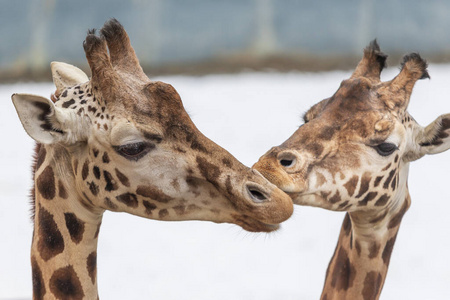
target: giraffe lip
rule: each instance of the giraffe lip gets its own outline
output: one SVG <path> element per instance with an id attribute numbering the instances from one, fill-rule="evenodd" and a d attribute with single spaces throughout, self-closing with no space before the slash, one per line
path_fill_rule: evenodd
<path id="1" fill-rule="evenodd" d="M 305 194 L 302 195 L 300 192 L 291 192 L 282 190 L 286 193 L 286 194 L 292 198 L 298 198 L 296 197 L 307 195 Z"/>
<path id="2" fill-rule="evenodd" d="M 240 226 L 245 230 L 249 231 L 250 232 L 271 232 L 275 231 L 280 228 L 280 224 L 271 224 L 265 223 L 248 216 L 245 215 L 238 217 L 235 219 L 235 223 Z"/>

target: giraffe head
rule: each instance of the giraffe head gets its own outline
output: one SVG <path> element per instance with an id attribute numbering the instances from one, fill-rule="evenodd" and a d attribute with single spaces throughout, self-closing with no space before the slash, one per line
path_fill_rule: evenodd
<path id="1" fill-rule="evenodd" d="M 60 183 L 49 184 L 58 191 L 60 185 L 75 192 L 81 205 L 92 211 L 101 213 L 105 210 L 122 211 L 148 218 L 163 220 L 204 220 L 235 223 L 250 231 L 273 231 L 293 213 L 292 200 L 255 171 L 244 166 L 229 153 L 204 136 L 195 126 L 184 109 L 180 96 L 172 86 L 162 82 L 149 80 L 142 70 L 126 32 L 118 21 L 114 19 L 107 22 L 97 35 L 94 30 L 89 32 L 83 45 L 92 74 L 90 81 L 83 72 L 75 67 L 61 63 L 52 63 L 52 73 L 57 90 L 53 101 L 34 95 L 14 94 L 12 98 L 23 125 L 28 134 L 39 143 L 51 146 L 52 155 L 47 155 L 48 159 L 68 161 L 67 165 L 59 162 L 58 168 L 45 169 L 36 181 L 37 189 L 44 197 L 49 195 L 48 187 L 40 186 L 40 182 L 48 183 L 50 177 L 62 178 Z"/>
<path id="2" fill-rule="evenodd" d="M 359 211 L 381 212 L 400 203 L 407 190 L 407 175 L 409 162 L 416 160 L 427 154 L 434 154 L 447 150 L 450 146 L 450 114 L 442 115 L 425 128 L 418 125 L 408 113 L 407 109 L 413 87 L 417 80 L 428 78 L 427 64 L 419 55 L 414 53 L 404 56 L 400 72 L 392 81 L 380 82 L 380 74 L 385 65 L 386 55 L 381 52 L 377 43 L 373 41 L 364 51 L 364 56 L 349 79 L 343 81 L 334 95 L 318 103 L 308 110 L 304 116 L 305 123 L 287 140 L 282 144 L 269 150 L 253 167 L 258 170 L 273 183 L 290 194 L 295 204 L 315 206 L 331 210 L 352 212 Z"/>

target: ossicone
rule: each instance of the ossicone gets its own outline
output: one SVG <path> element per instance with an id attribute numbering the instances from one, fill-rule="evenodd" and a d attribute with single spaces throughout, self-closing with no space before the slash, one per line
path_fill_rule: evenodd
<path id="1" fill-rule="evenodd" d="M 427 70 L 428 65 L 425 59 L 421 58 L 421 56 L 417 53 L 411 53 L 406 55 L 405 55 L 402 60 L 401 67 L 402 70 L 405 69 L 410 73 L 412 74 L 416 74 L 421 75 L 416 79 L 420 80 L 421 79 L 430 78 L 429 74 Z"/>
<path id="2" fill-rule="evenodd" d="M 381 72 L 386 66 L 386 61 L 388 56 L 381 51 L 376 39 L 373 39 L 369 44 L 364 50 L 364 54 L 363 57 L 359 63 L 351 77 L 352 78 L 364 77 L 376 83 L 380 81 L 380 76 Z"/>

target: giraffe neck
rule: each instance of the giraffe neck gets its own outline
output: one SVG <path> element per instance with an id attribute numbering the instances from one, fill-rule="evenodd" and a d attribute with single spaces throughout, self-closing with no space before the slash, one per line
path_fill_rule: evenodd
<path id="1" fill-rule="evenodd" d="M 55 298 L 60 299 L 98 299 L 96 272 L 97 248 L 98 235 L 102 218 L 102 211 L 95 211 L 83 202 L 77 193 L 73 173 L 73 165 L 65 152 L 54 146 L 41 146 L 37 155 L 37 162 L 35 170 L 35 209 L 33 238 L 31 252 L 33 291 L 33 299 Z"/>
<path id="2" fill-rule="evenodd" d="M 371 218 L 353 213 L 347 213 L 343 222 L 335 252 L 328 266 L 324 287 L 322 293 L 321 300 L 342 299 L 358 299 L 371 300 L 379 298 L 387 273 L 391 255 L 403 215 L 409 207 L 410 203 L 408 192 L 403 201 L 401 201 L 395 211 L 389 210 Z"/>

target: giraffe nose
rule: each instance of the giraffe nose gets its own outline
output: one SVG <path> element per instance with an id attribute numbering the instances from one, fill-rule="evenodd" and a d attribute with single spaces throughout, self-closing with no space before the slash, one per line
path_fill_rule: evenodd
<path id="1" fill-rule="evenodd" d="M 295 166 L 299 164 L 300 160 L 298 155 L 291 151 L 287 150 L 279 153 L 278 152 L 277 159 L 279 164 L 288 171 L 293 170 Z"/>

